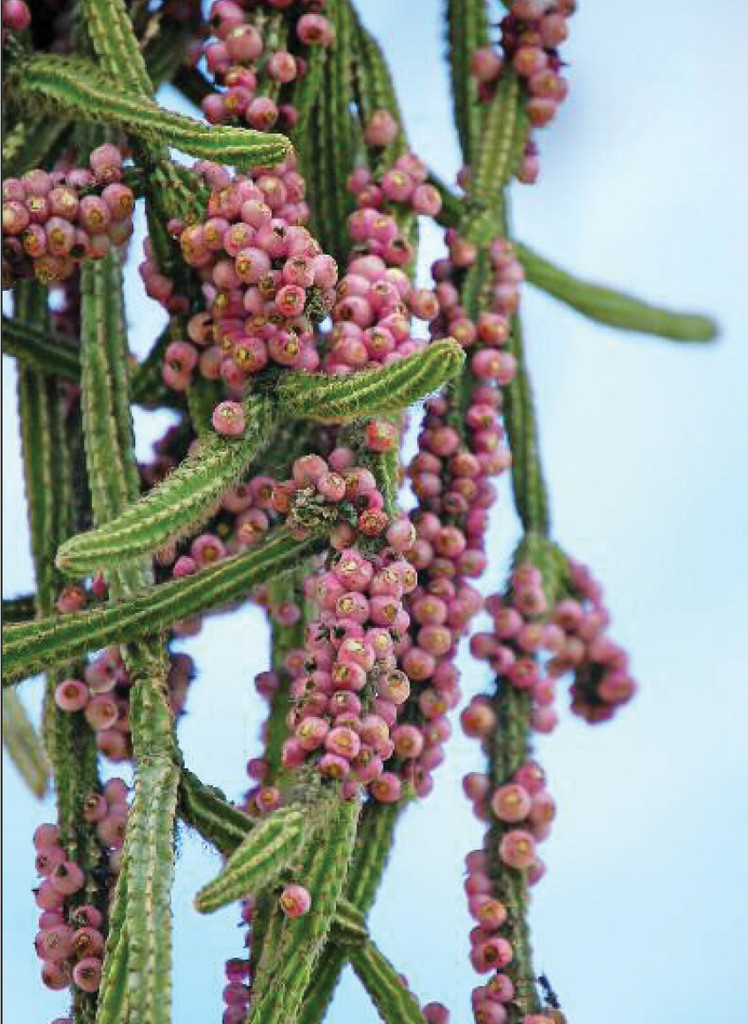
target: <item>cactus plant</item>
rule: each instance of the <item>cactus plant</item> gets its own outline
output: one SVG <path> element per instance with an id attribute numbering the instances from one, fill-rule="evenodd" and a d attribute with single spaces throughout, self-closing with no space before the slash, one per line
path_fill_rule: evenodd
<path id="1" fill-rule="evenodd" d="M 539 170 L 537 138 L 566 97 L 562 52 L 576 0 L 512 0 L 498 25 L 487 0 L 444 0 L 444 23 L 455 118 L 464 164 L 455 187 L 444 184 L 410 146 L 385 56 L 353 0 L 216 0 L 206 12 L 199 3 L 55 0 L 52 19 L 23 0 L 3 0 L 4 85 L 3 284 L 13 302 L 3 319 L 5 352 L 17 360 L 23 460 L 36 592 L 3 601 L 3 724 L 6 749 L 35 794 L 54 781 L 58 817 L 35 832 L 41 976 L 47 987 L 69 991 L 73 1024 L 171 1024 L 171 897 L 179 822 L 194 830 L 224 858 L 221 871 L 195 885 L 195 909 L 206 915 L 233 903 L 250 933 L 246 955 L 226 962 L 224 1024 L 318 1024 L 348 962 L 386 1024 L 445 1024 L 449 1009 L 410 990 L 368 922 L 403 808 L 429 795 L 457 707 L 463 731 L 481 742 L 487 768 L 464 778 L 464 789 L 487 833 L 483 847 L 466 853 L 471 962 L 480 979 L 471 1002 L 476 1024 L 557 1024 L 567 1019 L 534 963 L 527 917 L 530 889 L 544 874 L 538 850 L 556 811 L 533 740 L 556 727 L 555 690 L 567 678 L 573 712 L 590 723 L 609 720 L 637 691 L 626 652 L 611 639 L 601 586 L 553 533 L 520 315 L 525 280 L 601 324 L 689 343 L 708 342 L 717 332 L 710 317 L 667 310 L 571 275 L 512 237 L 509 209 L 515 182 L 532 184 Z M 266 610 L 272 631 L 270 661 L 255 683 L 268 704 L 263 756 L 248 763 L 251 787 L 235 801 L 187 768 L 178 733 L 187 691 L 199 667 L 173 646 L 209 616 L 250 602 Z M 144 207 L 148 233 L 138 270 L 146 294 L 160 304 L 169 322 L 141 363 L 130 353 L 123 295 L 137 203 Z M 497 571 L 484 542 L 498 476 L 506 476 L 522 531 L 507 578 L 485 600 L 475 583 Z M 133 406 L 170 409 L 176 420 L 145 465 L 134 456 Z M 468 636 L 471 655 L 491 667 L 490 692 L 461 703 L 456 653 Z M 432 267 L 432 288 L 415 285 L 419 220 L 444 228 L 444 255 Z M 12 689 L 42 671 L 46 679 L 40 735 Z M 202 111 L 192 118 L 164 108 L 157 89 L 167 82 Z M 134 785 L 101 776 L 105 762 L 133 762 Z M 403 441 L 419 415 L 415 454 L 405 462 Z M 482 608 L 491 615 L 491 630 L 471 631 Z"/>

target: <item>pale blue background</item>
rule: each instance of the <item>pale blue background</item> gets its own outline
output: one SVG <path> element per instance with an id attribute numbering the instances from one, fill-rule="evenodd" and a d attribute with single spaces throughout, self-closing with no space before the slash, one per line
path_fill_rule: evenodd
<path id="1" fill-rule="evenodd" d="M 748 223 L 745 194 L 748 12 L 739 0 L 728 0 L 713 10 L 693 0 L 631 0 L 627 5 L 581 3 L 567 48 L 573 91 L 558 121 L 541 135 L 542 177 L 536 188 L 515 188 L 516 234 L 568 267 L 664 303 L 717 312 L 724 329 L 717 347 L 689 348 L 598 328 L 528 288 L 524 302 L 529 353 L 537 392 L 543 453 L 552 497 L 555 536 L 604 580 L 618 638 L 631 649 L 642 694 L 613 723 L 593 730 L 564 712 L 560 729 L 538 745 L 560 813 L 543 853 L 550 871 L 536 890 L 532 919 L 538 968 L 547 971 L 573 1024 L 704 1024 L 709 1021 L 748 1022 L 746 802 L 748 693 L 745 676 L 747 463 L 745 258 Z M 468 995 L 476 980 L 467 963 L 467 921 L 462 894 L 462 857 L 481 837 L 460 790 L 460 775 L 481 765 L 476 747 L 457 736 L 430 799 L 407 813 L 371 925 L 376 938 L 424 1001 L 439 998 L 453 1007 L 453 1024 L 470 1021 Z M 266 666 L 263 626 L 253 611 L 207 625 L 202 636 L 186 645 L 200 667 L 180 735 L 191 768 L 236 796 L 244 786 L 243 763 L 257 753 L 262 709 L 252 694 L 251 677 Z M 437 0 L 365 0 L 359 8 L 390 56 L 414 146 L 448 180 L 458 168 L 442 54 L 444 47 Z M 65 1010 L 65 996 L 42 989 L 32 946 L 35 924 L 31 832 L 51 811 L 28 798 L 11 765 L 4 776 L 5 1007 L 9 1024 L 44 1024 Z M 219 866 L 198 840 L 182 836 L 175 894 L 175 1022 L 220 1021 L 221 961 L 242 949 L 233 910 L 200 920 L 190 909 L 192 894 Z M 23 592 L 32 586 L 18 464 L 12 364 L 7 360 L 5 383 L 5 593 Z M 490 539 L 492 590 L 499 583 L 516 531 L 505 482 Z M 348 973 L 328 1019 L 335 1024 L 373 1024 L 377 1016 Z M 159 318 L 133 285 L 130 308 L 141 352 Z M 484 685 L 483 669 L 465 662 L 470 693 Z M 143 416 L 137 421 L 143 456 L 153 429 Z M 429 233 L 423 265 L 437 255 L 438 236 Z M 39 700 L 38 682 L 21 688 L 31 706 Z"/>

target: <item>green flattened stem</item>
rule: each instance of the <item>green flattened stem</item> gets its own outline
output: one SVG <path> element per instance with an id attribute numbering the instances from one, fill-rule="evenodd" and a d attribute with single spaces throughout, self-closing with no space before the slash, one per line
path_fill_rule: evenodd
<path id="1" fill-rule="evenodd" d="M 271 402 L 262 398 L 249 398 L 245 404 L 246 431 L 241 438 L 228 439 L 215 434 L 205 435 L 184 462 L 144 497 L 116 517 L 95 530 L 71 538 L 58 552 L 57 565 L 66 572 L 81 575 L 96 569 L 117 566 L 161 547 L 168 542 L 195 530 L 210 517 L 225 494 L 237 481 L 272 438 L 273 414 Z"/>
<path id="2" fill-rule="evenodd" d="M 15 357 L 19 362 L 48 376 L 56 376 L 74 383 L 79 384 L 81 374 L 79 353 L 69 345 L 69 340 L 51 329 L 46 331 L 3 315 L 2 327 L 3 353 Z M 163 384 L 161 373 L 164 352 L 171 339 L 165 332 L 158 340 L 153 350 L 132 375 L 131 399 L 136 403 L 144 406 L 157 405 L 181 406 L 184 402 Z"/>
<path id="3" fill-rule="evenodd" d="M 366 942 L 369 936 L 365 917 L 355 905 L 341 896 L 338 901 L 333 919 L 331 933 L 331 940 L 340 947 L 358 946 Z"/>
<path id="4" fill-rule="evenodd" d="M 396 970 L 370 939 L 363 946 L 351 948 L 349 955 L 351 964 L 357 976 L 371 998 L 381 1019 L 387 1024 L 426 1024 L 426 1020 L 415 997 L 403 984 Z"/>
<path id="5" fill-rule="evenodd" d="M 306 840 L 306 812 L 293 806 L 278 810 L 265 820 L 256 825 L 230 856 L 221 873 L 211 882 L 202 887 L 195 897 L 195 907 L 201 913 L 210 913 L 230 903 L 254 893 L 267 886 L 300 852 Z"/>
<path id="6" fill-rule="evenodd" d="M 2 695 L 2 743 L 22 778 L 37 797 L 42 798 L 46 791 L 49 778 L 49 765 L 41 741 L 18 696 L 13 690 Z"/>
<path id="7" fill-rule="evenodd" d="M 547 535 L 550 529 L 548 496 L 540 456 L 537 424 L 530 380 L 525 361 L 520 317 L 513 317 L 509 349 L 517 360 L 517 373 L 510 385 L 504 389 L 503 416 L 512 456 L 512 485 L 516 510 L 526 532 Z"/>
<path id="8" fill-rule="evenodd" d="M 365 917 L 372 905 L 392 848 L 395 827 L 403 808 L 403 804 L 383 804 L 370 799 L 364 807 L 359 822 L 353 855 L 344 890 L 345 904 L 351 904 Z M 333 932 L 320 957 L 305 993 L 298 1024 L 318 1024 L 324 1017 L 347 959 L 346 947 L 337 942 Z"/>
<path id="9" fill-rule="evenodd" d="M 57 376 L 77 384 L 80 379 L 80 360 L 77 352 L 70 347 L 68 340 L 51 331 L 45 331 L 3 315 L 2 322 L 2 341 L 3 353 L 13 356 L 26 365 L 44 374 Z"/>
<path id="10" fill-rule="evenodd" d="M 526 141 L 529 128 L 518 76 L 511 70 L 502 74 L 493 96 L 487 106 L 483 121 L 480 145 L 476 153 L 469 188 L 469 198 L 478 203 L 493 203 L 499 198 L 501 190 L 509 183 L 521 157 Z"/>
<path id="11" fill-rule="evenodd" d="M 446 0 L 445 10 L 447 34 L 448 54 L 455 122 L 465 165 L 472 163 L 476 147 L 480 140 L 482 106 L 478 99 L 476 80 L 470 71 L 470 58 L 475 50 L 488 45 L 488 23 L 485 0 Z"/>
<path id="12" fill-rule="evenodd" d="M 35 118 L 17 122 L 11 129 L 4 133 L 2 143 L 2 154 L 3 176 L 8 177 L 20 177 L 27 171 L 43 165 L 51 151 L 60 144 L 68 126 L 62 119 Z"/>
<path id="13" fill-rule="evenodd" d="M 316 155 L 319 165 L 316 176 L 316 215 L 324 229 L 321 241 L 326 252 L 330 252 L 341 265 L 345 261 L 350 245 L 347 227 L 347 217 L 355 206 L 346 182 L 354 164 L 355 143 L 351 110 L 352 94 L 352 45 L 353 27 L 347 0 L 332 0 L 326 13 L 335 22 L 335 45 L 328 51 L 325 63 L 325 75 L 317 113 L 318 134 Z"/>
<path id="14" fill-rule="evenodd" d="M 180 782 L 178 811 L 182 819 L 224 855 L 228 856 L 242 843 L 256 822 L 226 800 L 224 795 L 216 788 L 205 785 L 192 773 L 183 768 Z"/>
<path id="15" fill-rule="evenodd" d="M 171 997 L 170 963 L 171 955 L 171 891 L 174 869 L 173 826 L 180 769 L 171 759 L 160 755 L 142 759 L 137 768 L 134 801 L 129 814 L 121 870 L 111 914 L 96 1024 L 169 1024 Z"/>
<path id="16" fill-rule="evenodd" d="M 582 280 L 563 270 L 521 243 L 516 243 L 517 255 L 525 270 L 527 281 L 590 318 L 620 329 L 644 333 L 683 342 L 710 342 L 717 336 L 718 327 L 714 320 L 706 316 L 673 311 L 654 306 L 616 290 Z"/>
<path id="17" fill-rule="evenodd" d="M 340 801 L 335 808 L 325 828 L 324 842 L 311 842 L 299 878 L 311 895 L 311 908 L 300 918 L 283 921 L 278 937 L 272 944 L 266 938 L 255 984 L 255 997 L 250 1010 L 247 1024 L 295 1024 L 306 988 L 331 928 L 337 903 L 342 893 L 354 842 L 360 806 L 356 801 Z M 274 923 L 282 912 L 278 909 L 273 916 L 267 935 L 275 937 Z M 268 958 L 274 965 L 273 973 L 264 972 L 262 960 Z M 260 975 L 265 981 L 260 988 Z"/>
<path id="18" fill-rule="evenodd" d="M 3 631 L 3 684 L 7 685 L 54 665 L 112 644 L 125 643 L 163 632 L 182 619 L 220 607 L 243 597 L 255 586 L 296 568 L 307 558 L 323 550 L 325 541 L 318 536 L 298 541 L 281 531 L 260 547 L 224 560 L 189 577 L 169 582 L 125 600 L 66 615 L 45 617 L 32 622 L 8 625 Z"/>
<path id="19" fill-rule="evenodd" d="M 346 376 L 327 376 L 320 374 L 287 374 L 278 389 L 279 411 L 295 418 L 327 422 L 340 422 L 386 415 L 401 411 L 436 390 L 459 373 L 465 361 L 465 352 L 454 339 L 448 338 L 430 344 L 427 348 L 392 364 Z"/>
<path id="20" fill-rule="evenodd" d="M 153 86 L 147 70 L 143 54 L 123 0 L 81 0 L 81 9 L 85 19 L 85 24 L 101 66 L 107 74 L 129 92 L 151 98 L 153 94 Z"/>
<path id="21" fill-rule="evenodd" d="M 168 111 L 149 99 L 123 91 L 119 82 L 105 75 L 90 61 L 80 58 L 41 55 L 29 58 L 14 65 L 7 89 L 9 98 L 36 109 L 46 110 L 72 119 L 107 123 L 154 144 L 171 146 L 196 157 L 243 168 L 274 165 L 284 159 L 292 149 L 286 136 L 221 125 L 212 126 Z"/>

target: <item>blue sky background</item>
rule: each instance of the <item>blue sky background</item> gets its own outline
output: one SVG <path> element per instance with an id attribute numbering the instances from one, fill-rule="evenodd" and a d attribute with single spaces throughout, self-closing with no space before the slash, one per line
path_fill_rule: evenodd
<path id="1" fill-rule="evenodd" d="M 566 49 L 572 92 L 557 122 L 540 135 L 542 170 L 538 186 L 514 188 L 515 234 L 569 269 L 673 306 L 715 312 L 724 328 L 717 346 L 692 348 L 617 332 L 592 324 L 527 287 L 523 305 L 556 538 L 604 581 L 616 638 L 629 647 L 642 692 L 612 723 L 591 729 L 564 711 L 558 731 L 537 745 L 560 809 L 553 834 L 542 850 L 549 872 L 534 891 L 532 921 L 537 966 L 549 975 L 572 1024 L 699 1024 L 713 1020 L 748 1021 L 748 946 L 745 722 L 748 716 L 745 658 L 748 556 L 746 541 L 748 447 L 745 264 L 748 217 L 745 190 L 748 144 L 742 128 L 748 85 L 748 9 L 738 0 L 725 0 L 714 19 L 695 0 L 631 1 L 625 5 L 581 3 Z M 481 766 L 477 746 L 456 735 L 431 797 L 407 812 L 371 923 L 374 936 L 424 1001 L 439 999 L 453 1007 L 453 1024 L 470 1021 L 469 991 L 477 982 L 467 962 L 469 923 L 462 894 L 462 856 L 480 842 L 481 831 L 461 793 L 460 776 Z M 185 644 L 200 668 L 180 732 L 189 767 L 235 796 L 244 788 L 244 761 L 258 754 L 262 711 L 250 681 L 266 664 L 264 625 L 255 610 L 209 622 L 200 637 Z M 358 7 L 390 57 L 413 146 L 448 181 L 458 169 L 437 0 L 361 0 Z M 28 796 L 11 765 L 4 765 L 4 1007 L 9 1023 L 44 1024 L 65 1010 L 65 996 L 42 989 L 32 945 L 36 924 L 31 833 L 52 811 Z M 240 953 L 240 935 L 231 909 L 204 919 L 191 911 L 191 897 L 219 864 L 198 839 L 181 836 L 175 895 L 175 1023 L 221 1020 L 222 959 Z M 33 586 L 22 497 L 12 361 L 4 359 L 4 593 L 21 593 Z M 497 590 L 517 531 L 505 482 L 490 534 L 488 590 Z M 348 972 L 328 1018 L 331 1024 L 374 1024 L 378 1016 Z M 133 282 L 128 298 L 137 351 L 145 351 L 161 316 Z M 141 458 L 165 421 L 142 415 L 137 420 Z M 463 659 L 468 695 L 485 686 L 484 668 Z M 425 268 L 439 253 L 438 233 L 428 233 L 422 253 Z M 37 707 L 40 682 L 21 687 L 28 707 Z"/>

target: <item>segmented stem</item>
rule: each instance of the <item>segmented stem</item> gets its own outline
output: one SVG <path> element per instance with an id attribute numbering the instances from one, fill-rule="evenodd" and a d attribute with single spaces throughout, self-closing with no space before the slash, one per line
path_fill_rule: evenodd
<path id="1" fill-rule="evenodd" d="M 473 204 L 493 205 L 501 199 L 501 191 L 509 182 L 516 168 L 523 151 L 529 129 L 518 75 L 510 71 L 502 74 L 494 94 L 487 106 L 482 125 L 481 144 L 474 159 L 468 193 Z"/>
<path id="2" fill-rule="evenodd" d="M 167 111 L 148 99 L 123 91 L 115 80 L 107 77 L 91 62 L 81 58 L 42 55 L 29 58 L 14 66 L 7 86 L 8 94 L 16 101 L 74 119 L 110 124 L 152 143 L 170 145 L 194 156 L 243 168 L 273 165 L 281 161 L 291 150 L 290 142 L 285 136 L 222 125 L 211 126 L 190 118 Z"/>
<path id="3" fill-rule="evenodd" d="M 48 667 L 114 643 L 124 643 L 163 632 L 175 623 L 197 613 L 202 613 L 229 603 L 246 595 L 252 587 L 298 567 L 299 562 L 323 549 L 324 541 L 317 537 L 296 541 L 283 531 L 271 538 L 261 547 L 224 560 L 189 577 L 169 582 L 125 600 L 65 615 L 42 618 L 33 623 L 11 624 L 4 629 L 4 686 Z"/>
<path id="4" fill-rule="evenodd" d="M 249 831 L 257 824 L 254 820 L 228 802 L 216 788 L 205 785 L 192 773 L 183 768 L 180 782 L 179 795 L 179 813 L 183 820 L 224 855 L 229 855 L 243 842 Z"/>
<path id="5" fill-rule="evenodd" d="M 307 839 L 306 812 L 294 806 L 289 806 L 274 812 L 271 816 L 257 824 L 232 853 L 220 874 L 211 882 L 202 887 L 195 897 L 195 908 L 202 913 L 210 913 L 229 903 L 265 888 L 301 851 Z"/>
<path id="6" fill-rule="evenodd" d="M 357 802 L 351 801 L 338 804 L 326 830 L 326 842 L 310 843 L 310 855 L 299 876 L 310 893 L 312 901 L 310 910 L 298 919 L 285 921 L 278 940 L 277 951 L 266 933 L 261 959 L 272 957 L 275 968 L 266 985 L 259 990 L 259 974 L 255 984 L 256 996 L 251 1006 L 248 1024 L 295 1024 L 306 987 L 330 929 L 338 900 L 342 892 L 351 855 L 360 808 Z M 282 912 L 276 909 L 274 917 Z"/>
<path id="7" fill-rule="evenodd" d="M 516 243 L 517 255 L 525 270 L 527 281 L 573 308 L 586 317 L 619 329 L 650 334 L 677 341 L 698 343 L 712 341 L 718 333 L 718 326 L 711 317 L 670 310 L 655 306 L 616 290 L 585 281 L 555 265 L 522 243 Z"/>
<path id="8" fill-rule="evenodd" d="M 504 390 L 503 418 L 512 455 L 512 485 L 516 509 L 525 531 L 548 535 L 550 528 L 548 498 L 540 456 L 537 425 L 531 386 L 525 360 L 520 317 L 516 316 L 512 318 L 511 338 L 508 347 L 517 360 L 517 370 L 515 378 Z"/>
<path id="9" fill-rule="evenodd" d="M 113 961 L 104 974 L 98 1024 L 108 1024 L 111 1001 L 106 986 L 114 986 L 113 1001 L 123 1024 L 169 1024 L 171 1017 L 171 890 L 173 879 L 175 816 L 180 767 L 166 691 L 167 660 L 159 642 L 137 637 L 123 649 L 123 657 L 132 681 L 130 689 L 130 721 L 135 762 L 135 795 L 128 819 L 122 867 L 127 893 L 124 918 L 118 928 L 110 927 L 107 956 Z M 122 273 L 118 255 L 111 251 L 105 260 L 85 265 L 82 275 L 82 398 L 87 457 L 95 521 L 101 525 L 117 515 L 138 495 L 139 486 L 128 390 L 128 359 L 122 291 Z M 152 582 L 152 571 L 146 561 L 110 571 L 111 592 L 125 596 Z M 126 980 L 122 986 L 122 958 L 126 958 Z M 118 1007 L 118 994 L 123 993 L 123 1006 Z"/>
<path id="10" fill-rule="evenodd" d="M 464 350 L 451 337 L 432 343 L 421 351 L 412 354 L 397 362 L 346 376 L 328 376 L 321 374 L 286 374 L 278 387 L 279 411 L 295 417 L 323 422 L 341 422 L 397 413 L 433 392 L 458 374 L 465 360 Z"/>
<path id="11" fill-rule="evenodd" d="M 345 899 L 365 917 L 373 902 L 391 851 L 396 823 L 403 809 L 403 804 L 383 804 L 371 799 L 365 804 L 360 818 L 351 862 L 345 888 Z M 306 990 L 298 1024 L 318 1024 L 323 1018 L 348 958 L 346 949 L 337 943 L 334 933 L 325 947 Z"/>
<path id="12" fill-rule="evenodd" d="M 11 129 L 4 133 L 2 143 L 2 160 L 4 177 L 19 177 L 29 170 L 41 166 L 46 163 L 52 151 L 59 147 L 69 126 L 64 120 L 53 118 L 44 118 L 38 117 L 31 120 L 20 120 Z"/>
<path id="13" fill-rule="evenodd" d="M 3 353 L 13 356 L 26 366 L 48 376 L 55 376 L 78 384 L 80 377 L 80 360 L 77 352 L 71 347 L 68 339 L 51 331 L 44 331 L 3 315 L 2 321 L 3 343 Z"/>
<path id="14" fill-rule="evenodd" d="M 41 739 L 29 718 L 17 694 L 13 690 L 3 694 L 2 701 L 2 743 L 21 776 L 35 796 L 42 798 L 46 791 L 49 779 L 49 764 L 42 745 Z"/>
<path id="15" fill-rule="evenodd" d="M 350 952 L 350 961 L 357 976 L 371 998 L 382 1020 L 387 1024 L 426 1024 L 426 1020 L 415 997 L 404 985 L 395 969 L 370 938 L 364 945 L 352 948 Z"/>
<path id="16" fill-rule="evenodd" d="M 83 574 L 97 568 L 120 565 L 193 531 L 211 516 L 225 494 L 245 472 L 255 457 L 272 439 L 273 416 L 271 402 L 261 398 L 250 398 L 245 405 L 247 427 L 243 437 L 229 440 L 213 433 L 205 435 L 183 463 L 140 500 L 124 509 L 122 514 L 93 531 L 71 539 L 58 551 L 57 564 L 65 571 Z"/>
<path id="17" fill-rule="evenodd" d="M 53 562 L 52 549 L 69 535 L 73 528 L 73 502 L 70 459 L 72 444 L 64 419 L 61 386 L 54 378 L 45 377 L 35 371 L 19 368 L 18 390 L 22 453 L 28 517 L 37 588 L 36 601 L 37 614 L 49 616 L 64 582 Z M 94 855 L 91 846 L 91 830 L 81 818 L 83 799 L 98 783 L 95 746 L 92 732 L 82 716 L 65 714 L 54 704 L 54 690 L 61 677 L 56 671 L 47 676 L 43 713 L 43 739 L 46 752 L 53 767 L 59 820 L 64 845 L 82 866 L 89 866 Z M 14 316 L 21 324 L 38 324 L 44 330 L 50 323 L 47 290 L 34 281 L 17 286 L 14 292 L 15 305 Z M 20 626 L 33 632 L 37 621 L 32 620 Z"/>
<path id="18" fill-rule="evenodd" d="M 459 138 L 464 162 L 467 166 L 472 163 L 481 135 L 481 105 L 478 100 L 476 79 L 470 74 L 470 59 L 474 51 L 488 45 L 488 24 L 485 0 L 446 0 L 445 11 L 447 35 L 447 49 L 455 123 Z"/>
<path id="19" fill-rule="evenodd" d="M 151 98 L 153 94 L 153 86 L 148 73 L 143 55 L 123 0 L 81 0 L 81 8 L 96 54 L 103 69 L 112 79 L 121 83 L 122 87 L 133 94 Z"/>

